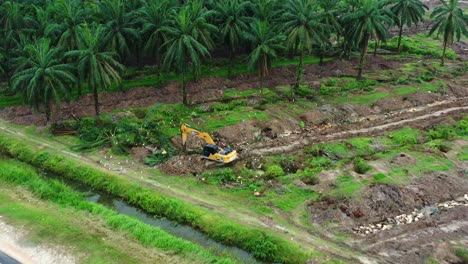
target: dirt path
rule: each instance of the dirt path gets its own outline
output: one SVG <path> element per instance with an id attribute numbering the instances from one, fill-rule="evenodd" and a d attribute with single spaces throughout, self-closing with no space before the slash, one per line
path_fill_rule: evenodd
<path id="1" fill-rule="evenodd" d="M 39 264 L 43 263 L 52 264 L 71 264 L 76 263 L 75 258 L 58 247 L 47 246 L 43 245 L 33 245 L 27 242 L 24 238 L 24 233 L 2 221 L 0 217 L 0 249 L 7 255 L 21 263 L 26 264 Z"/>
<path id="2" fill-rule="evenodd" d="M 457 99 L 451 99 L 434 103 L 429 105 L 417 108 L 385 114 L 377 118 L 373 117 L 374 122 L 363 122 L 369 124 L 373 124 L 373 126 L 359 128 L 360 124 L 353 124 L 359 129 L 340 129 L 340 131 L 315 131 L 299 133 L 284 137 L 278 140 L 257 143 L 245 145 L 241 156 L 244 158 L 254 156 L 274 155 L 290 153 L 309 145 L 316 143 L 321 143 L 334 141 L 347 138 L 367 136 L 365 137 L 381 135 L 386 132 L 408 126 L 418 127 L 428 122 L 432 125 L 437 120 L 450 116 L 460 116 L 468 114 L 468 97 Z M 404 115 L 408 113 L 415 117 L 401 119 L 400 115 Z M 386 123 L 376 125 L 379 120 Z M 367 121 L 370 117 L 362 118 Z"/>

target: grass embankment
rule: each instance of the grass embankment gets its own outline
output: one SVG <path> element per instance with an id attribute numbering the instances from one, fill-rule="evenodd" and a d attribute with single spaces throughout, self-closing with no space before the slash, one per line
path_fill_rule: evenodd
<path id="1" fill-rule="evenodd" d="M 141 186 L 128 180 L 98 169 L 86 166 L 76 161 L 57 154 L 35 149 L 0 132 L 0 150 L 22 161 L 64 177 L 84 183 L 94 188 L 122 198 L 130 203 L 140 207 L 149 212 L 182 223 L 188 224 L 202 231 L 212 238 L 225 244 L 238 246 L 252 253 L 255 257 L 265 261 L 288 263 L 303 263 L 313 254 L 302 249 L 296 244 L 282 239 L 259 229 L 245 226 L 226 219 L 221 216 L 208 211 L 185 203 L 179 200 L 159 194 L 147 188 Z"/>
<path id="2" fill-rule="evenodd" d="M 130 237 L 127 232 L 120 232 L 107 226 L 102 219 L 88 213 L 79 211 L 36 199 L 32 194 L 23 189 L 4 182 L 2 177 L 2 185 L 0 189 L 0 213 L 2 220 L 15 227 L 21 226 L 20 232 L 25 232 L 25 239 L 35 244 L 44 245 L 54 245 L 74 256 L 79 263 L 187 263 L 191 262 L 198 263 L 203 263 L 203 259 L 201 259 L 194 254 L 190 256 L 176 256 L 173 251 L 166 252 L 146 247 Z M 8 161 L 8 166 L 3 161 L 0 169 L 4 172 L 3 167 L 15 165 L 15 174 L 22 173 L 23 169 L 16 170 L 23 165 L 15 162 Z M 13 178 L 12 173 L 9 178 Z"/>
<path id="3" fill-rule="evenodd" d="M 11 183 L 25 187 L 40 199 L 51 201 L 66 208 L 59 209 L 65 212 L 69 212 L 69 207 L 79 210 L 88 212 L 101 218 L 110 227 L 127 234 L 144 245 L 162 249 L 169 254 L 175 253 L 195 262 L 206 263 L 236 263 L 228 258 L 218 258 L 207 250 L 191 242 L 177 238 L 156 227 L 150 226 L 130 217 L 119 214 L 101 205 L 85 201 L 79 193 L 75 192 L 65 185 L 56 180 L 47 181 L 37 174 L 35 170 L 27 164 L 11 160 L 0 160 L 0 181 Z M 59 217 L 52 217 L 58 213 L 51 215 L 43 212 L 28 210 L 21 212 L 15 211 L 15 204 L 6 206 L 0 207 L 0 213 L 4 213 L 12 217 L 23 221 L 27 218 L 43 229 L 38 236 L 43 238 L 49 236 L 58 238 L 63 241 L 71 240 L 84 249 L 90 247 L 91 258 L 88 263 L 94 263 L 106 260 L 112 262 L 128 263 L 132 261 L 126 261 L 129 257 L 119 259 L 126 256 L 122 253 L 105 250 L 104 245 L 98 241 L 104 239 L 98 235 L 91 235 L 87 232 L 79 233 L 81 229 L 80 225 L 67 226 L 67 221 L 72 218 L 65 213 Z M 115 252 L 115 256 L 106 257 L 101 254 L 111 254 Z M 81 237 L 84 242 L 78 241 Z"/>

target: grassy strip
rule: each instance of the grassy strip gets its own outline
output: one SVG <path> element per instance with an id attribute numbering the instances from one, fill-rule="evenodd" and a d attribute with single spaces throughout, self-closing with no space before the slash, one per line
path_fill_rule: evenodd
<path id="1" fill-rule="evenodd" d="M 63 156 L 35 149 L 0 132 L 0 150 L 9 154 L 22 161 L 88 185 L 96 189 L 101 190 L 122 198 L 133 204 L 142 208 L 148 212 L 174 220 L 180 223 L 186 223 L 201 230 L 214 239 L 228 245 L 234 245 L 249 251 L 257 258 L 271 262 L 294 263 L 303 263 L 311 256 L 311 252 L 305 252 L 297 245 L 258 229 L 244 226 L 202 209 L 185 203 L 179 200 L 162 195 L 128 180 L 98 169 L 85 166 L 83 164 Z"/>
<path id="2" fill-rule="evenodd" d="M 146 254 L 156 253 L 149 258 L 151 261 L 163 261 L 166 263 L 177 263 L 183 260 L 181 256 L 164 255 L 162 251 L 158 251 L 141 246 L 130 246 L 133 251 L 129 251 L 128 244 L 129 238 L 127 233 L 119 232 L 109 228 L 98 218 L 91 218 L 88 213 L 69 208 L 64 208 L 51 203 L 44 203 L 34 200 L 31 204 L 31 198 L 27 192 L 27 199 L 14 193 L 21 193 L 26 192 L 8 184 L 4 185 L 0 186 L 0 215 L 7 219 L 8 224 L 15 226 L 21 226 L 21 230 L 27 229 L 26 239 L 34 243 L 41 244 L 47 244 L 51 243 L 70 250 L 72 254 L 78 256 L 78 263 L 138 263 L 144 261 L 148 262 L 148 257 Z M 202 262 L 198 258 L 191 261 Z M 124 246 L 122 242 L 128 242 Z"/>
<path id="3" fill-rule="evenodd" d="M 200 259 L 204 262 L 211 263 L 233 263 L 231 259 L 217 257 L 207 250 L 191 242 L 172 236 L 159 228 L 148 225 L 130 217 L 118 213 L 101 205 L 90 202 L 83 201 L 82 196 L 57 180 L 47 181 L 41 178 L 32 167 L 24 163 L 10 160 L 2 160 L 0 163 L 0 180 L 24 186 L 40 198 L 54 202 L 63 206 L 70 206 L 79 210 L 84 210 L 102 217 L 108 225 L 120 231 L 128 232 L 144 245 L 151 246 L 169 251 L 189 257 L 195 260 Z"/>

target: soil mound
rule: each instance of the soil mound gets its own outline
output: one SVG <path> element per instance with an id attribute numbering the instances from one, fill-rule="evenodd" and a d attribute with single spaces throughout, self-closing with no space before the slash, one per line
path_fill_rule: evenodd
<path id="1" fill-rule="evenodd" d="M 217 135 L 222 142 L 226 142 L 228 144 L 238 144 L 252 140 L 261 134 L 261 129 L 255 126 L 253 122 L 242 122 L 235 125 L 221 128 L 217 131 Z"/>
<path id="2" fill-rule="evenodd" d="M 188 155 L 174 156 L 168 161 L 162 164 L 157 167 L 163 172 L 169 175 L 187 175 L 192 174 L 192 175 L 201 173 L 206 170 L 205 165 L 205 161 L 200 159 L 200 155 L 196 154 L 192 155 Z"/>
<path id="3" fill-rule="evenodd" d="M 140 162 L 140 163 L 144 161 L 146 157 L 148 157 L 150 154 L 148 150 L 146 148 L 142 147 L 135 147 L 130 150 L 130 154 L 135 161 Z"/>
<path id="4" fill-rule="evenodd" d="M 382 221 L 387 218 L 402 214 L 412 212 L 415 208 L 420 209 L 426 206 L 458 197 L 464 194 L 468 189 L 468 181 L 461 177 L 445 175 L 446 174 L 429 174 L 414 181 L 406 187 L 402 186 L 382 184 L 376 184 L 368 187 L 362 191 L 362 196 L 358 199 L 336 198 L 325 198 L 318 202 L 313 203 L 308 206 L 311 221 L 322 224 L 328 222 L 338 222 L 345 228 L 350 228 L 359 224 L 368 224 Z"/>

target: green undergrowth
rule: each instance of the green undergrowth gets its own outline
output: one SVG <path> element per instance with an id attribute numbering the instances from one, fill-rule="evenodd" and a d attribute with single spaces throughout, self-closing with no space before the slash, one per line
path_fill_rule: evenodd
<path id="1" fill-rule="evenodd" d="M 57 206 L 52 203 L 47 203 L 47 207 L 38 207 L 37 204 L 31 204 L 30 200 L 18 202 L 7 195 L 8 191 L 0 194 L 0 213 L 8 223 L 27 229 L 27 240 L 33 243 L 42 244 L 51 244 L 65 246 L 72 248 L 72 253 L 79 256 L 79 263 L 134 263 L 142 260 L 132 256 L 132 252 L 123 253 L 123 250 L 115 246 L 113 241 L 108 241 L 107 237 L 104 238 L 100 235 L 96 235 L 95 229 L 86 225 L 102 224 L 100 220 L 94 218 L 90 220 L 90 215 L 81 213 L 73 209 L 65 208 Z M 15 191 L 17 189 L 8 184 L 2 187 Z M 193 260 L 197 263 L 203 261 L 193 256 Z M 13 163 L 19 166 L 22 164 Z M 20 168 L 20 174 L 23 172 Z M 130 238 L 126 236 L 127 241 Z M 2 164 L 2 168 L 6 165 Z M 14 178 L 10 175 L 10 179 Z"/>
<path id="2" fill-rule="evenodd" d="M 442 56 L 443 47 L 442 45 L 442 41 L 431 37 L 429 37 L 425 34 L 420 34 L 409 37 L 402 36 L 401 51 L 404 53 L 419 55 L 427 56 L 431 56 L 439 58 Z M 393 51 L 397 51 L 398 43 L 398 35 L 385 42 L 380 45 L 381 48 Z M 456 58 L 456 54 L 454 50 L 448 47 L 446 53 L 446 57 L 452 60 Z M 369 46 L 373 47 L 374 43 Z"/>
<path id="3" fill-rule="evenodd" d="M 380 99 L 386 98 L 390 97 L 390 93 L 385 91 L 372 91 L 374 92 L 370 92 L 359 94 L 352 94 L 344 93 L 339 96 L 334 97 L 332 100 L 333 103 L 338 104 L 349 103 L 363 105 L 370 105 Z"/>
<path id="4" fill-rule="evenodd" d="M 159 193 L 103 170 L 91 167 L 67 157 L 31 147 L 4 134 L 0 134 L 0 150 L 22 161 L 64 177 L 83 183 L 91 187 L 121 198 L 132 204 L 140 207 L 149 213 L 164 217 L 180 223 L 188 224 L 200 230 L 212 238 L 225 244 L 237 246 L 251 252 L 256 258 L 267 261 L 289 263 L 302 263 L 314 252 L 301 250 L 296 244 L 284 240 L 260 229 L 244 226 L 234 222 L 224 217 Z"/>
<path id="5" fill-rule="evenodd" d="M 323 80 L 320 85 L 319 91 L 321 95 L 330 95 L 353 91 L 372 91 L 374 86 L 376 85 L 376 81 L 368 79 L 358 81 L 354 78 L 346 77 L 339 78 L 334 77 L 328 78 Z"/>
<path id="6" fill-rule="evenodd" d="M 120 231 L 128 232 L 133 237 L 145 245 L 162 249 L 189 257 L 199 258 L 206 262 L 217 263 L 233 263 L 229 258 L 218 258 L 208 251 L 193 243 L 182 239 L 177 238 L 156 227 L 150 226 L 130 217 L 120 214 L 101 205 L 88 202 L 83 200 L 82 195 L 74 191 L 62 183 L 56 180 L 45 180 L 31 167 L 27 164 L 11 160 L 2 160 L 0 163 L 0 179 L 5 182 L 13 183 L 25 187 L 34 194 L 41 199 L 48 200 L 63 206 L 72 207 L 79 210 L 83 210 L 99 216 L 110 226 Z"/>

